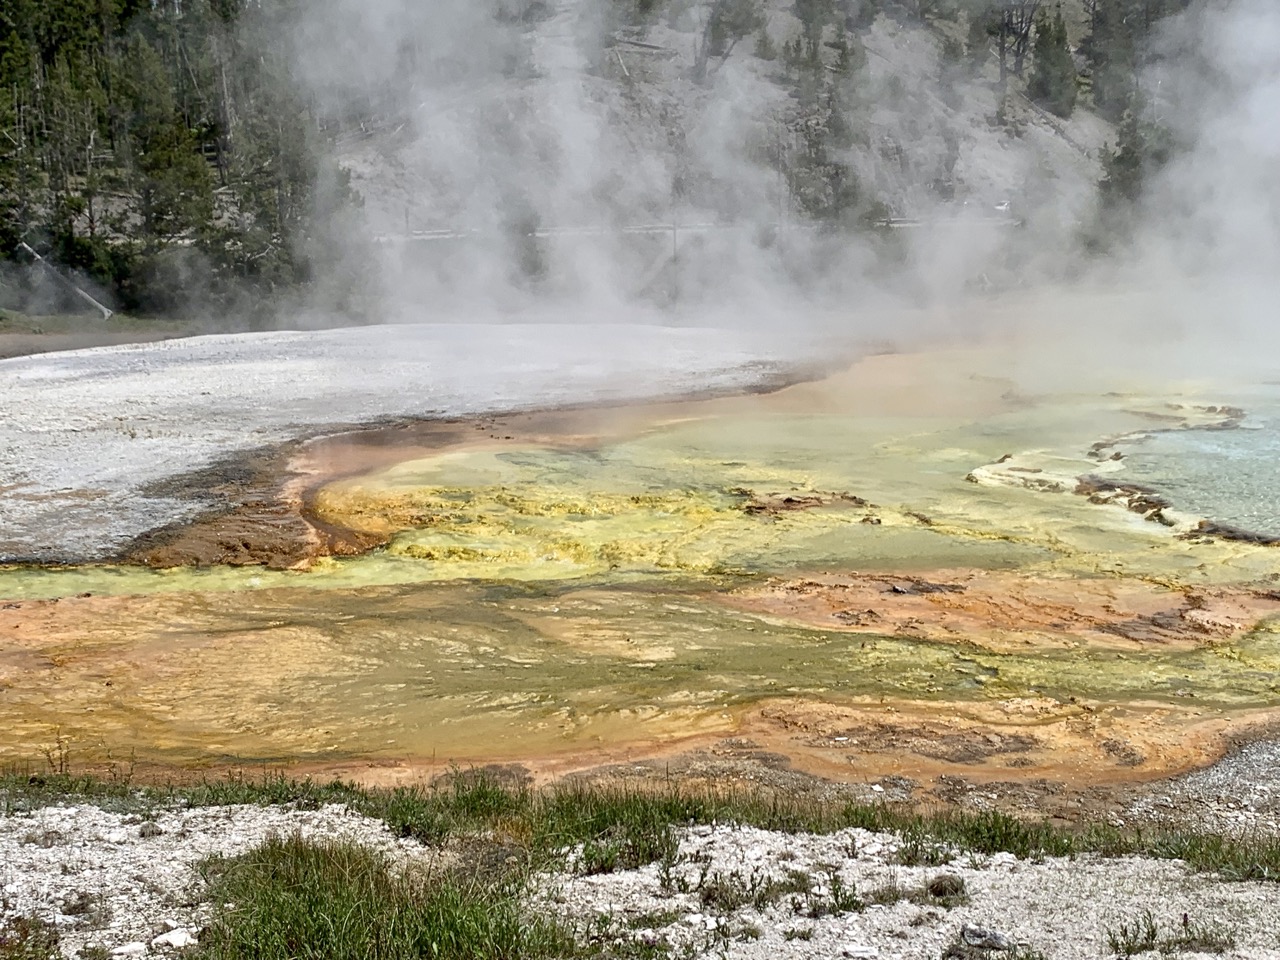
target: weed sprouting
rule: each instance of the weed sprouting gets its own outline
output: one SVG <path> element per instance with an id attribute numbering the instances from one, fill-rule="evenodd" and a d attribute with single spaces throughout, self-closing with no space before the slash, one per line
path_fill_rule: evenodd
<path id="1" fill-rule="evenodd" d="M 59 945 L 60 938 L 56 927 L 52 923 L 29 917 L 19 916 L 0 921 L 0 960 L 58 960 L 61 956 Z"/>
<path id="2" fill-rule="evenodd" d="M 1236 939 L 1230 929 L 1222 925 L 1195 921 L 1185 912 L 1181 919 L 1181 924 L 1174 933 L 1160 940 L 1160 950 L 1165 953 L 1184 952 L 1195 952 L 1221 954 L 1236 947 Z"/>
<path id="3" fill-rule="evenodd" d="M 1108 928 L 1106 932 L 1108 947 L 1113 954 L 1127 958 L 1155 949 L 1158 942 L 1158 928 L 1153 914 L 1149 911 L 1145 911 L 1130 921 L 1123 921 L 1114 929 Z"/>
<path id="4" fill-rule="evenodd" d="M 1145 911 L 1132 919 L 1120 922 L 1115 928 L 1108 928 L 1106 932 L 1108 946 L 1113 954 L 1125 958 L 1156 950 L 1165 955 L 1186 952 L 1194 952 L 1222 954 L 1236 945 L 1235 937 L 1227 927 L 1195 921 L 1186 913 L 1182 914 L 1181 923 L 1170 934 L 1162 935 L 1157 921 L 1151 911 Z"/>

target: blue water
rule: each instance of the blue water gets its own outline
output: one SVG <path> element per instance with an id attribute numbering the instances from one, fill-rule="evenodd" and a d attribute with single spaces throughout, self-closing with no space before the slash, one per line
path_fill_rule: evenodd
<path id="1" fill-rule="evenodd" d="M 1159 433 L 1144 441 L 1124 447 L 1127 479 L 1154 486 L 1170 500 L 1177 511 L 1262 533 L 1280 536 L 1280 387 L 1240 399 L 1248 414 L 1241 429 L 1214 431 L 1194 430 Z"/>

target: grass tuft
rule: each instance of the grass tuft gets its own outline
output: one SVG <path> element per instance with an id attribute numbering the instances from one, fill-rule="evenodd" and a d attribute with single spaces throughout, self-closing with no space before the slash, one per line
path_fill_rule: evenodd
<path id="1" fill-rule="evenodd" d="M 577 948 L 570 932 L 554 922 L 523 913 L 514 887 L 504 884 L 482 885 L 452 876 L 399 873 L 379 854 L 355 844 L 308 841 L 295 837 L 271 839 L 242 857 L 207 861 L 203 870 L 213 902 L 232 905 L 223 909 L 202 936 L 198 955 L 204 960 L 254 957 L 258 960 L 395 960 L 428 956 L 442 960 L 485 960 L 519 956 L 534 959 L 572 956 Z"/>
<path id="2" fill-rule="evenodd" d="M 1183 913 L 1180 925 L 1167 935 L 1162 935 L 1159 925 L 1151 911 L 1144 911 L 1135 917 L 1106 930 L 1108 946 L 1113 954 L 1127 958 L 1155 950 L 1165 955 L 1188 952 L 1221 954 L 1236 947 L 1235 937 L 1228 928 L 1215 924 L 1202 923 L 1194 920 L 1187 914 Z"/>
<path id="3" fill-rule="evenodd" d="M 58 932 L 53 924 L 37 919 L 19 916 L 0 921 L 0 960 L 57 960 L 61 957 Z"/>
<path id="4" fill-rule="evenodd" d="M 872 889 L 866 895 L 867 904 L 892 905 L 904 901 L 923 906 L 937 906 L 949 910 L 969 903 L 970 899 L 965 882 L 960 875 L 946 873 L 937 875 L 921 885 L 908 887 L 895 880 L 890 881 Z"/>
<path id="5" fill-rule="evenodd" d="M 1114 929 L 1110 928 L 1106 931 L 1108 947 L 1113 954 L 1127 958 L 1156 949 L 1159 935 L 1156 922 L 1151 911 L 1145 911 L 1130 921 L 1123 921 Z"/>

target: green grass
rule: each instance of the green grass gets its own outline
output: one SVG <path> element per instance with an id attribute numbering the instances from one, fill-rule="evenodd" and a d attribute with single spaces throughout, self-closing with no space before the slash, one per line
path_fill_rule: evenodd
<path id="1" fill-rule="evenodd" d="M 748 905 L 760 910 L 785 901 L 795 917 L 817 918 L 904 899 L 947 908 L 965 903 L 968 894 L 959 878 L 940 873 L 916 889 L 891 885 L 860 894 L 831 871 L 830 889 L 818 897 L 813 876 L 714 873 L 705 862 L 696 881 L 682 870 L 677 841 L 679 827 L 731 823 L 787 832 L 823 834 L 854 826 L 902 836 L 899 862 L 942 865 L 958 857 L 980 858 L 1004 851 L 1025 859 L 1088 854 L 1181 858 L 1191 870 L 1216 872 L 1227 880 L 1280 880 L 1280 840 L 1266 837 L 1240 838 L 1189 830 L 1124 830 L 1102 825 L 1068 829 L 988 811 L 925 813 L 887 805 L 822 802 L 761 792 L 718 792 L 668 785 L 651 791 L 568 783 L 541 791 L 507 784 L 482 771 L 463 771 L 430 785 L 372 790 L 337 781 L 324 783 L 275 775 L 229 777 L 191 785 L 135 786 L 126 778 L 104 779 L 68 774 L 0 774 L 0 811 L 8 815 L 62 802 L 90 803 L 147 817 L 165 809 L 247 804 L 313 809 L 336 802 L 386 823 L 396 835 L 430 845 L 446 845 L 467 873 L 403 874 L 371 851 L 349 845 L 273 840 L 243 857 L 206 863 L 210 900 L 221 906 L 197 952 L 201 960 L 237 957 L 456 957 L 460 958 L 596 956 L 661 960 L 674 952 L 664 938 L 637 939 L 628 929 L 569 929 L 563 922 L 525 915 L 520 905 L 525 881 L 538 870 L 569 865 L 579 873 L 599 873 L 657 863 L 665 887 L 697 895 L 705 911 L 726 917 Z M 1195 949 L 1221 952 L 1232 944 L 1229 933 L 1185 919 L 1181 929 L 1159 932 L 1148 914 L 1121 923 L 1106 933 L 1115 955 L 1131 956 L 1149 943 L 1168 953 Z M 57 954 L 57 933 L 34 921 L 15 921 L 0 929 L 0 960 L 44 960 Z M 807 928 L 795 927 L 788 935 L 803 938 Z M 736 936 L 726 926 L 715 937 Z M 968 949 L 953 943 L 955 957 Z"/>
<path id="2" fill-rule="evenodd" d="M 358 845 L 274 838 L 240 858 L 211 860 L 203 867 L 212 901 L 227 904 L 202 936 L 197 955 L 204 960 L 307 960 L 392 960 L 427 957 L 443 960 L 497 960 L 508 957 L 551 958 L 574 956 L 579 950 L 571 932 L 557 922 L 527 914 L 520 905 L 517 886 L 506 882 L 488 883 L 454 875 L 397 872 L 382 856 Z"/>
<path id="3" fill-rule="evenodd" d="M 1184 914 L 1180 925 L 1168 934 L 1163 934 L 1153 914 L 1148 910 L 1107 929 L 1106 934 L 1109 949 L 1115 956 L 1127 958 L 1151 951 L 1158 951 L 1166 956 L 1186 952 L 1221 954 L 1235 947 L 1236 941 L 1229 929 L 1218 925 L 1198 922 Z"/>
<path id="4" fill-rule="evenodd" d="M 785 832 L 827 834 L 850 826 L 899 834 L 904 840 L 897 859 L 904 864 L 941 866 L 960 855 L 983 856 L 1005 851 L 1024 859 L 1095 854 L 1106 856 L 1136 855 L 1185 861 L 1190 869 L 1235 881 L 1280 881 L 1280 838 L 1227 836 L 1193 829 L 1128 830 L 1100 824 L 1073 829 L 990 811 L 924 813 L 890 805 L 846 802 L 829 803 L 762 792 L 717 792 L 668 786 L 649 791 L 571 783 L 541 791 L 504 784 L 481 770 L 453 774 L 444 785 L 367 789 L 345 783 L 290 779 L 282 775 L 234 776 L 186 786 L 138 787 L 127 780 L 60 774 L 34 776 L 15 773 L 0 775 L 0 813 L 12 813 L 65 801 L 90 802 L 115 810 L 144 813 L 175 806 L 196 807 L 243 804 L 286 805 L 308 810 L 337 802 L 384 822 L 398 835 L 430 844 L 479 832 L 498 833 L 536 861 L 580 845 L 578 869 L 591 874 L 667 861 L 675 854 L 675 829 L 687 825 L 732 823 Z"/>
<path id="5" fill-rule="evenodd" d="M 1158 928 L 1153 915 L 1150 911 L 1145 911 L 1129 921 L 1123 921 L 1114 928 L 1106 931 L 1108 947 L 1113 954 L 1122 957 L 1131 957 L 1155 949 L 1158 941 Z"/>
<path id="6" fill-rule="evenodd" d="M 61 956 L 59 949 L 59 938 L 56 927 L 44 921 L 23 917 L 17 917 L 0 922 L 0 960 L 58 960 Z"/>

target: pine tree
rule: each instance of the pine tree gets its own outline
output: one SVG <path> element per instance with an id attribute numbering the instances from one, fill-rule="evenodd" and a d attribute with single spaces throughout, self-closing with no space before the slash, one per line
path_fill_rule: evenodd
<path id="1" fill-rule="evenodd" d="M 1036 19 L 1032 74 L 1028 83 L 1027 93 L 1030 98 L 1058 116 L 1065 118 L 1071 116 L 1077 97 L 1077 75 L 1067 36 L 1066 26 L 1060 6 L 1051 17 L 1046 10 L 1041 10 Z"/>
<path id="2" fill-rule="evenodd" d="M 1104 178 L 1100 185 L 1100 191 L 1104 200 L 1134 202 L 1138 199 L 1142 191 L 1144 158 L 1146 147 L 1146 139 L 1135 110 L 1128 110 L 1119 126 L 1116 150 L 1104 160 Z"/>
<path id="3" fill-rule="evenodd" d="M 989 9 L 984 7 L 971 9 L 967 13 L 968 26 L 965 46 L 972 72 L 977 74 L 990 58 L 990 41 L 996 30 L 995 14 Z"/>
<path id="4" fill-rule="evenodd" d="M 768 30 L 767 24 L 762 24 L 756 38 L 755 45 L 755 54 L 757 58 L 769 62 L 776 60 L 778 56 L 778 50 Z"/>
<path id="5" fill-rule="evenodd" d="M 1137 58 L 1133 25 L 1141 21 L 1135 16 L 1129 16 L 1124 0 L 1097 0 L 1091 16 L 1091 30 L 1082 46 L 1091 67 L 1093 99 L 1095 106 L 1102 115 L 1113 121 L 1119 122 L 1136 89 Z"/>
<path id="6" fill-rule="evenodd" d="M 1103 200 L 1111 204 L 1132 204 L 1140 198 L 1150 177 L 1167 164 L 1173 152 L 1173 143 L 1168 129 L 1142 119 L 1143 108 L 1141 99 L 1134 96 L 1118 127 L 1116 150 L 1104 159 L 1104 178 L 1099 186 Z"/>

